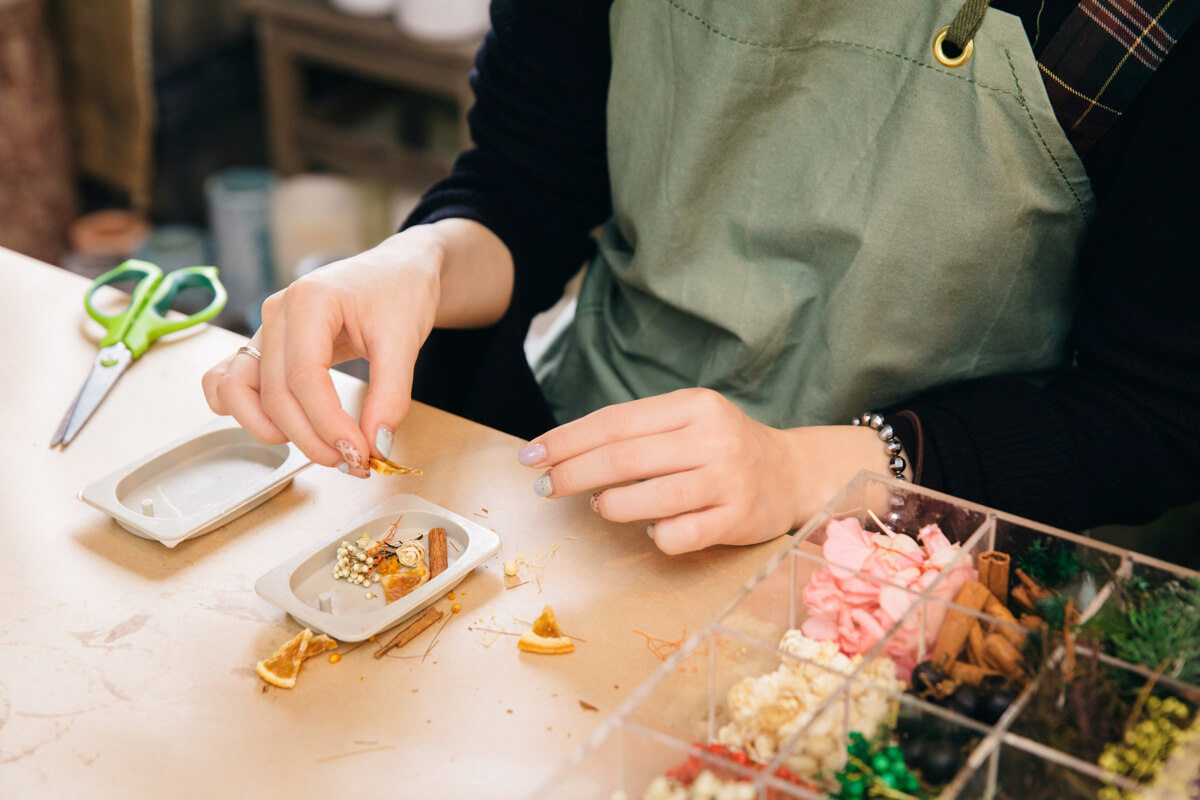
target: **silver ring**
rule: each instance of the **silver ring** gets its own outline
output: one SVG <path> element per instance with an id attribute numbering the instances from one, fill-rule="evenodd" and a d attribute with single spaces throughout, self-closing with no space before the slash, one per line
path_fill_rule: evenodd
<path id="1" fill-rule="evenodd" d="M 251 345 L 247 344 L 239 347 L 235 355 L 245 354 L 250 356 L 257 360 L 261 361 L 262 357 L 262 353 L 258 349 Z"/>

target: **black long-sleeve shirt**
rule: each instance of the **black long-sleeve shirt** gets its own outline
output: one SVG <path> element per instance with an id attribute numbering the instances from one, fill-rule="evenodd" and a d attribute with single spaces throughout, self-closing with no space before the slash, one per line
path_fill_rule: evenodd
<path id="1" fill-rule="evenodd" d="M 998 376 L 939 387 L 888 410 L 920 471 L 920 484 L 1073 531 L 1108 523 L 1146 522 L 1168 508 L 1200 497 L 1200 237 L 1192 226 L 1200 223 L 1200 155 L 1192 138 L 1200 126 L 1200 29 L 1184 35 L 1129 109 L 1084 157 L 1099 208 L 1077 266 L 1078 303 L 1066 366 L 1037 385 L 1020 376 Z M 517 270 L 513 306 L 497 329 L 518 342 L 531 317 L 558 299 L 566 281 L 594 251 L 590 231 L 612 214 L 605 148 L 605 107 L 610 67 L 609 0 L 493 0 L 493 23 L 471 79 L 478 100 L 468 116 L 475 147 L 458 157 L 453 173 L 426 194 L 405 225 L 452 217 L 475 219 L 494 231 L 511 250 Z M 1036 51 L 1074 4 L 1011 0 L 992 4 L 1020 15 Z M 494 416 L 483 420 L 528 437 L 539 432 L 527 420 L 509 425 Z"/>

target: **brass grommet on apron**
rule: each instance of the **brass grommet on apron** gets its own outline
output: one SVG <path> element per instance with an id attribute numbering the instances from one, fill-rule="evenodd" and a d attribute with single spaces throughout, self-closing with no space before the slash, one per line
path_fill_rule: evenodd
<path id="1" fill-rule="evenodd" d="M 943 48 L 949 28 L 947 25 L 936 32 L 932 45 L 932 50 L 937 61 L 944 66 L 951 68 L 960 67 L 970 59 L 973 53 L 973 40 L 968 40 L 958 56 L 952 57 L 946 54 Z"/>

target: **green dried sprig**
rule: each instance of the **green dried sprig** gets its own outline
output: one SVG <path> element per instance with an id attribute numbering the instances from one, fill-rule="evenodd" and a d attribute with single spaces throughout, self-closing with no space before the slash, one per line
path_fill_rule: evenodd
<path id="1" fill-rule="evenodd" d="M 1144 581 L 1116 581 L 1117 596 L 1084 626 L 1083 634 L 1098 637 L 1114 655 L 1126 661 L 1156 670 L 1165 663 L 1164 676 L 1194 684 L 1200 679 L 1200 581 L 1190 579 L 1185 581 L 1169 581 L 1150 591 Z"/>

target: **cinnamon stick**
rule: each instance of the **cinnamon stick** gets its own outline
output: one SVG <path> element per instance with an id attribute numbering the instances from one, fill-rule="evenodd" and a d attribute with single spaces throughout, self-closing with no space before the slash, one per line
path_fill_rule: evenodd
<path id="1" fill-rule="evenodd" d="M 1007 624 L 996 626 L 995 630 L 999 632 L 1017 648 L 1023 648 L 1026 640 L 1026 634 L 1010 611 L 996 599 L 992 598 L 985 605 L 984 612 Z"/>
<path id="2" fill-rule="evenodd" d="M 431 606 L 419 617 L 400 631 L 389 641 L 373 654 L 376 659 L 382 658 L 387 652 L 394 648 L 406 644 L 443 617 L 443 612 Z"/>
<path id="3" fill-rule="evenodd" d="M 431 579 L 436 577 L 448 567 L 447 538 L 447 531 L 443 528 L 437 527 L 429 530 L 429 566 Z"/>
<path id="4" fill-rule="evenodd" d="M 969 663 L 976 666 L 982 666 L 986 664 L 985 659 L 985 652 L 984 635 L 981 626 L 977 620 L 970 629 L 967 640 L 967 650 Z"/>
<path id="5" fill-rule="evenodd" d="M 1028 575 L 1025 571 L 1017 567 L 1016 575 L 1031 600 L 1035 604 L 1043 600 L 1056 596 L 1056 592 L 1047 588 Z"/>
<path id="6" fill-rule="evenodd" d="M 1011 678 L 1018 678 L 1024 675 L 1020 665 L 1022 658 L 1020 651 L 1016 649 L 1010 641 L 998 633 L 990 633 L 985 638 L 985 651 L 987 662 Z"/>
<path id="7" fill-rule="evenodd" d="M 1030 613 L 1022 613 L 1020 617 L 1019 623 L 1024 629 L 1036 631 L 1040 630 L 1046 625 L 1045 620 L 1038 616 Z"/>
<path id="8" fill-rule="evenodd" d="M 987 586 L 991 592 L 1002 605 L 1007 603 L 1010 562 L 1010 558 L 1008 554 L 998 551 L 986 551 L 979 556 L 978 563 L 980 582 Z"/>
<path id="9" fill-rule="evenodd" d="M 972 626 L 978 620 L 971 612 L 981 611 L 987 600 L 991 595 L 987 588 L 978 582 L 969 582 L 962 585 L 954 598 L 954 603 L 964 608 L 953 608 L 949 610 L 939 631 L 931 659 L 934 665 L 944 671 L 956 660 L 968 637 Z"/>

